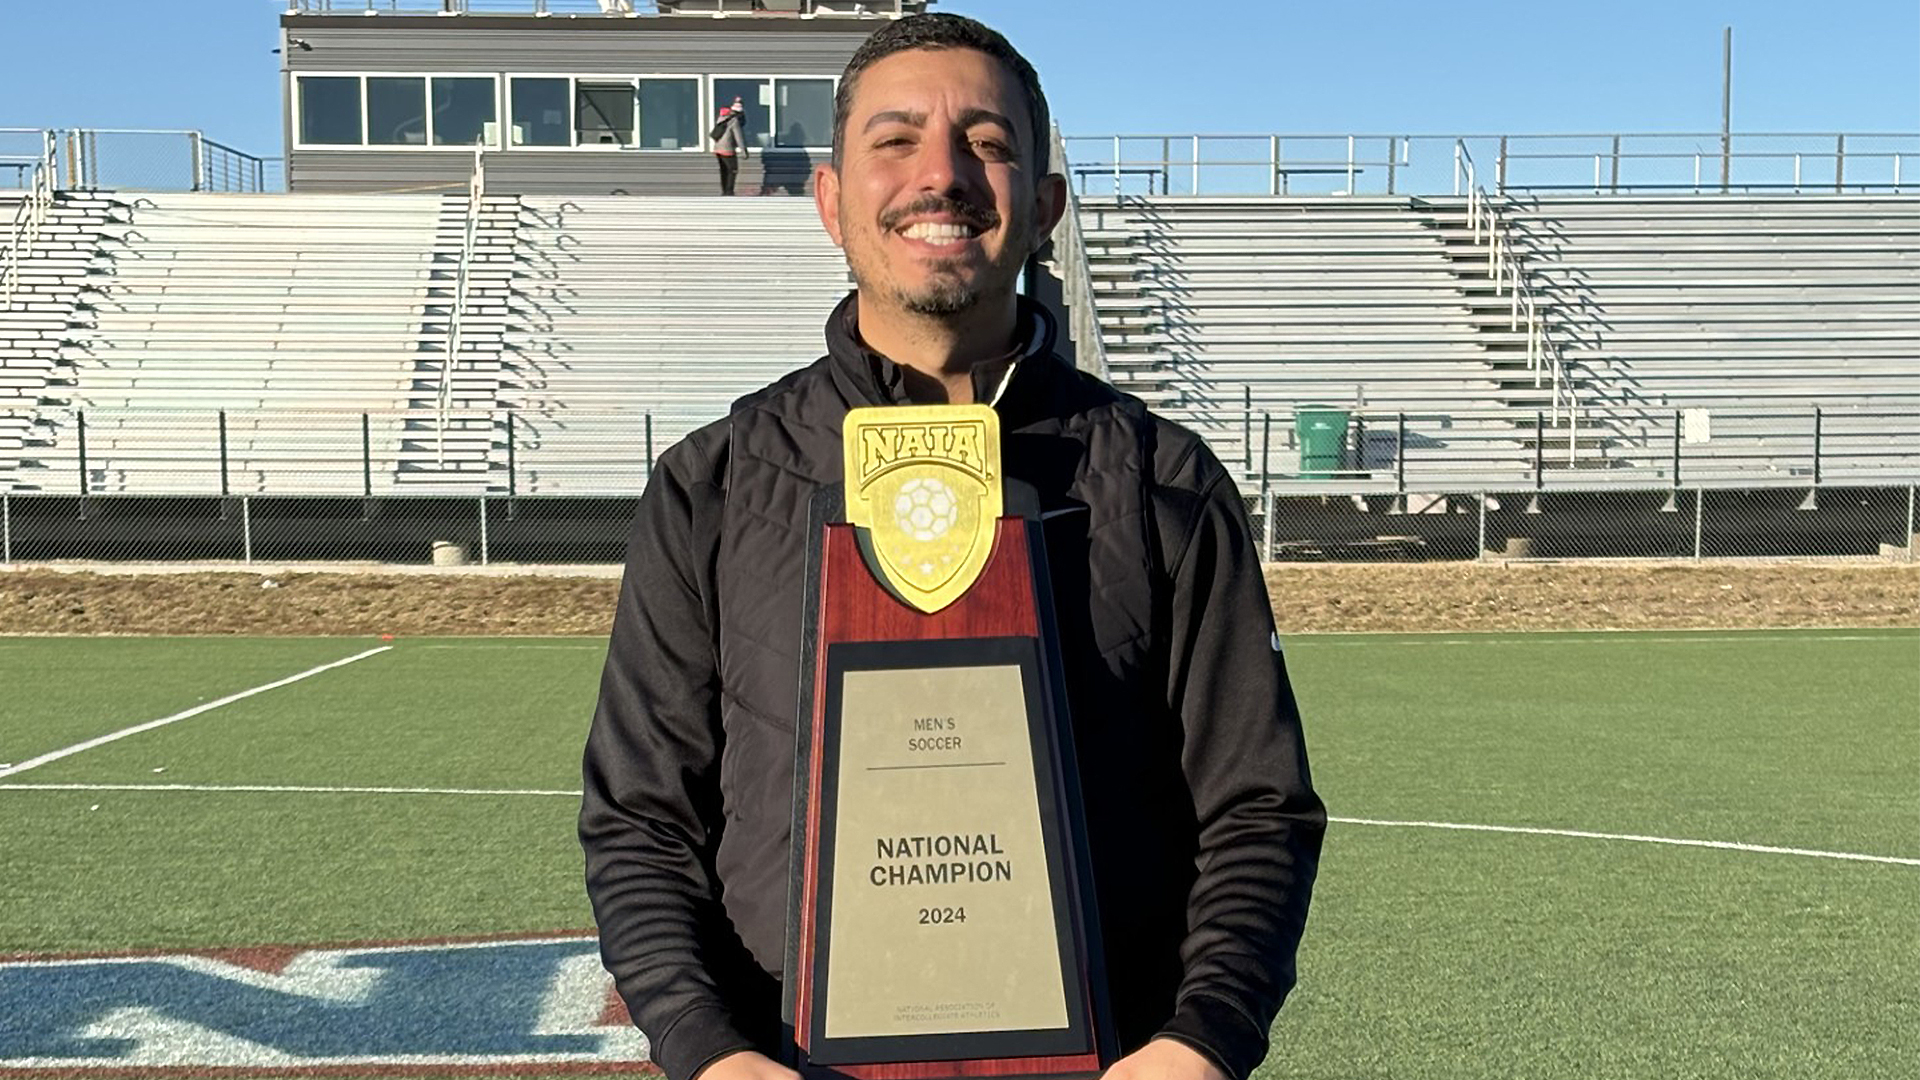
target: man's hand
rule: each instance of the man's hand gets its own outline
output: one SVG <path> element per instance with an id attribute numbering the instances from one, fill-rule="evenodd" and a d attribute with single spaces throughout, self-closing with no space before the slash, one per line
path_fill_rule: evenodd
<path id="1" fill-rule="evenodd" d="M 1202 1054 L 1183 1043 L 1169 1038 L 1155 1038 L 1138 1050 L 1120 1059 L 1103 1074 L 1102 1080 L 1228 1080 L 1226 1074 Z"/>
<path id="2" fill-rule="evenodd" d="M 798 1080 L 797 1072 L 757 1052 L 744 1050 L 727 1054 L 709 1063 L 696 1074 L 695 1080 Z"/>

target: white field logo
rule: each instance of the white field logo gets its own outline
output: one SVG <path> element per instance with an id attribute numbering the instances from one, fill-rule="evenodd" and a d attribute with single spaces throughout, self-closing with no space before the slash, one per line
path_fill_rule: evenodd
<path id="1" fill-rule="evenodd" d="M 394 1067 L 437 1066 L 436 1072 L 495 1072 L 528 1065 L 554 1071 L 653 1073 L 645 1037 L 633 1027 L 604 970 L 593 937 L 570 936 L 440 944 L 405 944 L 343 948 L 271 948 L 160 955 L 0 961 L 0 1072 L 106 1070 L 125 1076 L 149 1069 L 178 1072 L 223 1069 L 342 1073 L 385 1072 Z"/>

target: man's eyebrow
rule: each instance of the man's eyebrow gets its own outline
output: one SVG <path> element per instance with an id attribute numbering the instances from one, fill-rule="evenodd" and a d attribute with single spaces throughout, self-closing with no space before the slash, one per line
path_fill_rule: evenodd
<path id="1" fill-rule="evenodd" d="M 1017 128 L 1006 115 L 985 108 L 970 108 L 962 112 L 958 119 L 958 126 L 964 129 L 983 123 L 995 124 L 1004 129 L 1010 137 L 1017 140 Z M 900 123 L 917 128 L 925 127 L 927 114 L 905 110 L 885 110 L 872 115 L 865 124 L 862 130 L 869 131 L 878 126 L 888 123 Z"/>
<path id="2" fill-rule="evenodd" d="M 874 114 L 864 125 L 863 130 L 869 131 L 875 127 L 885 123 L 902 123 L 916 128 L 925 126 L 926 114 L 902 110 L 886 110 Z"/>
<path id="3" fill-rule="evenodd" d="M 1017 128 L 1007 116 L 984 108 L 971 108 L 962 112 L 959 118 L 959 127 L 969 128 L 982 123 L 991 123 L 1003 127 L 1010 137 L 1017 137 Z"/>

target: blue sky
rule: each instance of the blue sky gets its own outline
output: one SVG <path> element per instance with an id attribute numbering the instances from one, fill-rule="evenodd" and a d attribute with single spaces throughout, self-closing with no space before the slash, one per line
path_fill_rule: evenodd
<path id="1" fill-rule="evenodd" d="M 1722 26 L 1735 26 L 1734 121 L 1735 131 L 1920 131 L 1920 3 L 1915 0 L 1605 0 L 1599 3 L 1503 0 L 1461 5 L 1409 0 L 1180 0 L 948 0 L 937 8 L 974 15 L 1001 29 L 1037 63 L 1063 130 L 1075 135 L 1135 132 L 1427 134 L 1718 131 Z M 191 127 L 255 154 L 279 154 L 277 23 L 282 0 L 2 0 L 8 59 L 0 68 L 0 127 Z"/>

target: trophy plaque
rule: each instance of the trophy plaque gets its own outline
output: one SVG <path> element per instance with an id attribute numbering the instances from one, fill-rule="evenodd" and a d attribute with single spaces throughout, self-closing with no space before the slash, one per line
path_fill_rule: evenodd
<path id="1" fill-rule="evenodd" d="M 979 1077 L 1092 1078 L 1115 1057 L 1076 771 L 1035 495 L 1002 475 L 997 413 L 985 405 L 855 408 L 844 423 L 845 481 L 814 498 L 797 759 L 784 1012 L 794 1065 L 804 1076 L 891 1080 Z"/>

